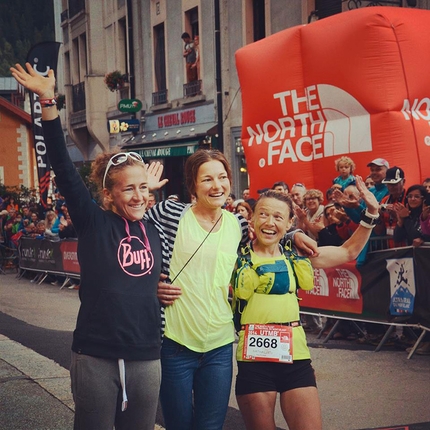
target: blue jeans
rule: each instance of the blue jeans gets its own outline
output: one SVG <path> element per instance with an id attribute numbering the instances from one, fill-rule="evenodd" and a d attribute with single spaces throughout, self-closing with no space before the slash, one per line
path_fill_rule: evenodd
<path id="1" fill-rule="evenodd" d="M 165 337 L 163 343 L 161 352 L 162 374 L 160 397 L 166 430 L 221 430 L 223 425 L 228 406 L 232 380 L 232 343 L 204 353 L 197 353 Z"/>

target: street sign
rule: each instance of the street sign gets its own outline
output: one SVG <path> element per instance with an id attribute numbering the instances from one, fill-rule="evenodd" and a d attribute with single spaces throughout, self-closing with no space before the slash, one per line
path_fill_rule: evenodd
<path id="1" fill-rule="evenodd" d="M 136 99 L 122 99 L 118 104 L 118 110 L 122 112 L 133 113 L 137 112 L 142 109 L 142 103 L 140 100 Z"/>

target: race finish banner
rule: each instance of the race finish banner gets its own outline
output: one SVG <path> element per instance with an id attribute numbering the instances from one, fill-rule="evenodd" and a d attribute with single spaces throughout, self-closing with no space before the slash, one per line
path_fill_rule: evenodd
<path id="1" fill-rule="evenodd" d="M 50 165 L 48 160 L 41 121 L 42 109 L 39 100 L 39 96 L 30 91 L 30 100 L 36 156 L 38 174 L 40 202 L 45 208 L 47 204 L 48 191 L 50 183 Z M 60 42 L 42 42 L 33 46 L 27 54 L 27 62 L 30 63 L 36 72 L 45 77 L 51 68 L 56 73 L 58 54 Z"/>
<path id="2" fill-rule="evenodd" d="M 369 253 L 367 262 L 362 266 L 356 267 L 354 262 L 330 269 L 314 269 L 315 289 L 308 291 L 299 291 L 300 303 L 300 309 L 304 312 L 308 311 L 330 316 L 349 316 L 353 319 L 365 319 L 389 322 L 398 316 L 405 317 L 410 316 L 412 321 L 430 328 L 430 290 L 429 286 L 430 270 L 428 263 L 430 259 L 430 247 L 424 246 L 419 248 L 409 247 L 391 249 Z"/>
<path id="3" fill-rule="evenodd" d="M 56 241 L 52 241 L 45 239 L 41 239 L 21 238 L 19 245 L 19 265 L 20 269 L 52 273 L 56 274 L 75 275 L 79 276 L 80 272 L 80 268 L 77 256 L 77 240 L 67 239 Z"/>

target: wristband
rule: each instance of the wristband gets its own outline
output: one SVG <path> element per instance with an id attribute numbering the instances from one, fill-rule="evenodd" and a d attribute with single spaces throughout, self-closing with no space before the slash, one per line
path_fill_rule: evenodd
<path id="1" fill-rule="evenodd" d="M 379 213 L 378 215 L 369 214 L 367 211 L 367 210 L 362 212 L 360 217 L 361 221 L 360 220 L 360 225 L 363 225 L 364 227 L 371 228 L 376 225 L 379 217 Z"/>
<path id="2" fill-rule="evenodd" d="M 57 101 L 55 97 L 54 98 L 46 99 L 39 99 L 42 109 L 43 108 L 47 107 L 48 108 L 57 105 Z"/>
<path id="3" fill-rule="evenodd" d="M 367 208 L 366 208 L 364 213 L 367 217 L 375 219 L 379 218 L 379 213 L 375 214 L 373 214 L 369 213 Z"/>

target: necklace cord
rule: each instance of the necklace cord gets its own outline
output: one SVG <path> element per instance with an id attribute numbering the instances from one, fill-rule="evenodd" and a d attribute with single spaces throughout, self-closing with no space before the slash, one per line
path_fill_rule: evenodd
<path id="1" fill-rule="evenodd" d="M 198 251 L 209 236 L 216 226 L 220 220 L 223 214 L 221 212 L 221 214 L 212 227 L 203 240 L 181 269 L 174 278 L 171 282 L 171 284 L 173 284 L 180 274 L 185 268 Z"/>

